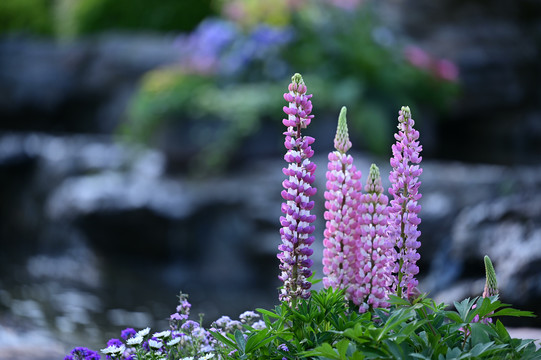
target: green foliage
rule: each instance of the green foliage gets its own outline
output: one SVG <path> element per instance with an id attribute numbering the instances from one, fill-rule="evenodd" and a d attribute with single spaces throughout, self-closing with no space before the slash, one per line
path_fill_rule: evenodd
<path id="1" fill-rule="evenodd" d="M 170 67 L 150 72 L 143 78 L 141 90 L 136 96 L 128 115 L 132 121 L 125 123 L 121 131 L 123 138 L 133 142 L 150 142 L 153 136 L 160 133 L 160 129 L 172 122 L 180 122 L 186 132 L 191 126 L 193 130 L 189 140 L 195 152 L 190 164 L 195 172 L 202 173 L 206 171 L 220 171 L 241 141 L 258 129 L 262 116 L 280 117 L 280 110 L 283 104 L 283 86 L 267 82 L 253 83 L 234 83 L 217 86 L 211 77 L 187 73 L 180 68 Z M 278 133 L 282 128 L 277 128 Z"/>
<path id="2" fill-rule="evenodd" d="M 22 31 L 39 34 L 48 35 L 53 34 L 52 0 L 2 0 L 0 3 L 0 33 L 4 33 L 16 31 Z"/>
<path id="3" fill-rule="evenodd" d="M 193 63 L 212 55 L 215 66 L 204 71 L 190 68 L 190 63 L 175 73 L 169 68 L 155 70 L 143 81 L 129 108 L 125 131 L 132 140 L 148 141 L 148 136 L 172 119 L 180 124 L 210 119 L 226 130 L 221 133 L 220 147 L 215 147 L 215 135 L 211 132 L 205 142 L 212 145 L 199 154 L 197 164 L 213 171 L 216 164 L 227 165 L 227 159 L 234 158 L 242 141 L 252 135 L 264 121 L 271 121 L 279 126 L 282 115 L 279 111 L 284 102 L 281 96 L 288 84 L 278 81 L 295 72 L 301 72 L 305 78 L 309 93 L 313 94 L 315 123 L 327 120 L 326 114 L 335 114 L 335 109 L 345 105 L 349 108 L 350 139 L 360 147 L 385 155 L 393 139 L 387 135 L 392 132 L 397 115 L 393 110 L 397 103 L 405 103 L 438 115 L 445 111 L 458 89 L 458 83 L 441 79 L 432 72 L 414 67 L 404 57 L 402 44 L 396 38 L 390 43 L 378 42 L 373 34 L 378 31 L 390 34 L 390 30 L 377 22 L 369 2 L 350 12 L 320 1 L 305 2 L 298 11 L 290 10 L 284 18 L 291 20 L 287 27 L 274 28 L 294 35 L 283 43 L 275 38 L 284 39 L 288 36 L 260 36 L 261 24 L 222 22 L 217 25 L 200 27 L 190 35 L 193 43 L 205 42 L 205 50 L 191 49 L 180 57 L 193 57 Z M 180 77 L 174 87 L 156 89 L 147 81 L 151 77 L 171 78 Z M 232 41 L 216 43 L 214 33 L 221 33 L 219 26 L 225 29 L 234 28 L 236 32 Z M 247 1 L 247 12 L 262 15 L 256 5 L 264 3 Z M 235 63 L 237 71 L 230 70 L 231 63 Z M 198 99 L 185 101 L 187 95 Z M 187 76 L 191 76 L 194 82 L 185 81 Z M 422 115 L 418 121 L 422 125 Z"/>
<path id="4" fill-rule="evenodd" d="M 437 304 L 431 299 L 423 296 L 411 302 L 392 295 L 390 309 L 377 309 L 360 315 L 354 307 L 349 307 L 344 300 L 344 292 L 326 289 L 312 293 L 311 299 L 300 301 L 294 309 L 282 303 L 273 310 L 257 309 L 265 321 L 266 329 L 258 330 L 245 325 L 244 329 L 226 334 L 212 333 L 221 344 L 216 349 L 224 359 L 332 359 L 336 360 L 357 359 L 415 359 L 438 360 L 463 359 L 541 359 L 541 350 L 537 350 L 533 340 L 512 339 L 498 317 L 503 316 L 534 316 L 529 312 L 516 310 L 500 302 L 497 297 L 468 299 L 455 303 L 456 310 L 447 310 L 445 304 Z M 497 320 L 493 323 L 474 320 L 490 318 Z"/>
<path id="5" fill-rule="evenodd" d="M 100 32 L 106 30 L 154 30 L 158 31 L 189 30 L 196 26 L 204 17 L 212 13 L 210 0 L 189 0 L 185 1 L 171 0 L 150 1 L 142 0 L 79 0 L 74 8 L 73 16 L 76 24 L 76 33 L 81 34 L 87 34 Z"/>

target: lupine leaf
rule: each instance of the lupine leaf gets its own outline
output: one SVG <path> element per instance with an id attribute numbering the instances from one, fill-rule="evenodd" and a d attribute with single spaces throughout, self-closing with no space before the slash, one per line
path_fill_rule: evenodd
<path id="1" fill-rule="evenodd" d="M 245 352 L 248 353 L 252 352 L 258 348 L 273 340 L 274 340 L 275 336 L 271 336 L 268 334 L 269 330 L 268 329 L 264 329 L 260 331 L 249 336 L 247 340 L 246 341 L 246 345 Z"/>
<path id="2" fill-rule="evenodd" d="M 280 318 L 280 315 L 277 314 L 271 311 L 266 310 L 261 308 L 258 308 L 255 310 L 263 314 L 273 318 Z"/>
<path id="3" fill-rule="evenodd" d="M 236 344 L 230 339 L 224 336 L 218 332 L 214 331 L 209 331 L 213 337 L 220 341 L 220 342 L 224 343 L 232 348 L 236 348 Z"/>
<path id="4" fill-rule="evenodd" d="M 491 315 L 495 317 L 500 316 L 504 316 L 523 317 L 536 317 L 536 316 L 533 312 L 529 311 L 524 311 L 510 308 L 506 308 L 498 311 Z"/>

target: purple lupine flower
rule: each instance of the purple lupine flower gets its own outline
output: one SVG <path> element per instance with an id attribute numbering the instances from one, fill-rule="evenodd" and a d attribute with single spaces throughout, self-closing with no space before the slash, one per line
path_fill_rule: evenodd
<path id="1" fill-rule="evenodd" d="M 359 219 L 361 236 L 358 257 L 359 270 L 357 282 L 359 286 L 352 301 L 359 306 L 359 312 L 364 312 L 371 308 L 389 307 L 388 296 L 392 282 L 392 245 L 387 235 L 388 213 L 388 197 L 384 194 L 379 170 L 376 165 L 372 163 L 365 188 L 365 193 L 361 195 L 359 210 Z"/>
<path id="2" fill-rule="evenodd" d="M 323 272 L 327 276 L 323 278 L 323 283 L 326 288 L 331 287 L 338 289 L 346 288 L 346 297 L 351 300 L 358 286 L 355 280 L 359 270 L 357 262 L 358 243 L 360 234 L 357 211 L 359 204 L 362 186 L 361 181 L 361 172 L 356 169 L 351 155 L 346 154 L 352 145 L 349 139 L 346 117 L 346 107 L 342 107 L 339 118 L 334 144 L 336 151 L 330 152 L 328 157 L 329 161 L 326 176 L 325 206 L 326 210 L 324 214 L 326 225 L 324 232 Z"/>
<path id="3" fill-rule="evenodd" d="M 286 153 L 284 158 L 290 165 L 282 170 L 288 178 L 282 182 L 285 189 L 280 193 L 286 202 L 282 203 L 281 210 L 285 216 L 279 217 L 282 227 L 280 231 L 282 243 L 278 248 L 281 252 L 277 255 L 281 262 L 280 266 L 281 274 L 278 278 L 285 283 L 278 298 L 282 301 L 286 301 L 291 304 L 295 303 L 298 298 L 309 298 L 311 283 L 307 280 L 312 274 L 311 268 L 313 261 L 309 258 L 313 252 L 310 246 L 314 240 L 312 234 L 315 227 L 311 225 L 315 220 L 315 215 L 311 215 L 310 211 L 314 206 L 314 201 L 310 201 L 310 197 L 316 193 L 317 189 L 313 185 L 316 165 L 309 159 L 314 155 L 310 145 L 314 142 L 314 138 L 302 135 L 300 130 L 308 127 L 314 115 L 310 115 L 312 109 L 311 96 L 306 94 L 307 89 L 301 75 L 297 73 L 292 78 L 292 82 L 289 86 L 289 92 L 284 94 L 284 99 L 289 102 L 289 106 L 283 108 L 288 117 L 282 121 L 287 128 L 285 141 Z"/>
<path id="4" fill-rule="evenodd" d="M 417 250 L 420 246 L 418 239 L 420 232 L 417 228 L 421 221 L 418 215 L 421 207 L 418 202 L 422 195 L 418 191 L 420 184 L 418 178 L 423 172 L 419 165 L 423 157 L 419 155 L 423 148 L 418 142 L 419 132 L 413 128 L 414 124 L 409 107 L 402 107 L 399 113 L 398 133 L 395 134 L 396 143 L 392 145 L 393 156 L 390 161 L 392 168 L 389 178 L 391 183 L 389 192 L 393 197 L 390 203 L 389 218 L 389 236 L 396 249 L 394 256 L 395 264 L 394 266 L 396 293 L 400 298 L 409 289 L 414 289 L 419 282 L 414 278 L 420 270 L 416 264 L 420 257 Z"/>

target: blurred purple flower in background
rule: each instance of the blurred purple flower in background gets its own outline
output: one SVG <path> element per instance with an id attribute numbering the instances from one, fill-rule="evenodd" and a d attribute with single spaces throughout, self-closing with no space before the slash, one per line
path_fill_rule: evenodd
<path id="1" fill-rule="evenodd" d="M 283 72 L 287 66 L 286 62 L 280 57 L 280 51 L 295 38 L 291 27 L 275 27 L 265 24 L 260 24 L 249 30 L 242 30 L 237 23 L 226 20 L 214 18 L 204 20 L 192 33 L 180 35 L 176 40 L 176 45 L 181 51 L 180 65 L 190 72 L 201 74 L 237 75 L 246 70 L 246 67 L 257 61 L 261 61 L 267 74 L 273 77 L 283 76 Z"/>

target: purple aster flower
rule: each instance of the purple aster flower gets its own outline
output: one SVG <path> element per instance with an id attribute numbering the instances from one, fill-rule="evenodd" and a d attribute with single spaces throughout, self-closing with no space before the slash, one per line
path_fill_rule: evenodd
<path id="1" fill-rule="evenodd" d="M 101 357 L 98 352 L 93 351 L 85 347 L 76 347 L 69 353 L 71 354 L 67 356 L 63 359 L 66 360 L 99 360 L 102 358 Z"/>
<path id="2" fill-rule="evenodd" d="M 310 197 L 316 194 L 317 189 L 313 185 L 316 165 L 309 159 L 314 155 L 310 145 L 314 142 L 314 138 L 302 135 L 300 131 L 309 125 L 313 117 L 310 113 L 312 109 L 311 96 L 306 94 L 307 89 L 301 75 L 297 73 L 292 78 L 292 82 L 289 86 L 289 92 L 284 94 L 284 99 L 289 102 L 289 106 L 282 108 L 289 118 L 283 120 L 283 124 L 287 127 L 285 142 L 286 152 L 284 158 L 290 165 L 282 170 L 287 177 L 283 182 L 284 189 L 281 194 L 286 202 L 282 203 L 281 210 L 284 215 L 279 218 L 282 226 L 280 230 L 282 244 L 277 248 L 282 252 L 277 255 L 281 262 L 280 266 L 281 274 L 279 278 L 284 284 L 279 297 L 280 301 L 286 301 L 291 304 L 295 303 L 298 298 L 309 298 L 311 283 L 307 280 L 312 274 L 311 268 L 313 261 L 309 258 L 314 251 L 309 247 L 314 241 L 313 232 L 315 227 L 311 225 L 315 220 L 315 215 L 310 214 L 310 210 L 314 207 L 314 201 L 310 201 Z"/>
<path id="3" fill-rule="evenodd" d="M 387 235 L 388 213 L 388 198 L 383 192 L 379 168 L 373 163 L 370 168 L 369 174 L 365 188 L 365 193 L 361 195 L 359 210 L 359 218 L 361 235 L 358 256 L 359 273 L 355 283 L 359 284 L 353 299 L 354 303 L 358 305 L 361 313 L 371 308 L 389 307 L 388 296 L 392 282 L 392 261 L 393 247 Z"/>
<path id="4" fill-rule="evenodd" d="M 136 335 L 137 332 L 132 328 L 127 328 L 121 331 L 121 337 L 125 340 L 126 340 Z"/>
<path id="5" fill-rule="evenodd" d="M 325 209 L 324 217 L 326 221 L 326 226 L 324 233 L 323 272 L 327 276 L 323 278 L 323 283 L 326 288 L 331 287 L 338 289 L 346 289 L 346 298 L 351 301 L 358 285 L 355 280 L 359 271 L 357 257 L 359 236 L 360 236 L 357 211 L 359 204 L 362 186 L 361 181 L 361 171 L 357 170 L 353 162 L 352 156 L 345 153 L 351 148 L 346 119 L 346 107 L 342 107 L 340 114 L 334 144 L 336 151 L 329 153 L 328 170 L 326 174 Z"/>
<path id="6" fill-rule="evenodd" d="M 107 341 L 107 346 L 115 346 L 119 347 L 123 344 L 121 340 L 114 338 L 111 339 Z"/>
<path id="7" fill-rule="evenodd" d="M 421 221 L 418 215 L 421 207 L 418 202 L 422 195 L 418 191 L 420 183 L 418 179 L 422 172 L 419 165 L 423 157 L 419 155 L 423 148 L 418 142 L 419 132 L 413 128 L 414 124 L 409 107 L 403 107 L 399 112 L 398 133 L 395 134 L 396 143 L 392 145 L 393 156 L 390 161 L 392 168 L 389 178 L 391 183 L 389 192 L 393 197 L 390 203 L 389 218 L 389 236 L 396 249 L 394 256 L 395 263 L 394 267 L 396 291 L 397 296 L 401 297 L 409 289 L 415 288 L 419 282 L 414 278 L 420 270 L 416 264 L 420 257 L 417 250 L 420 246 L 418 239 L 420 232 L 417 228 Z"/>

